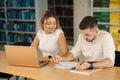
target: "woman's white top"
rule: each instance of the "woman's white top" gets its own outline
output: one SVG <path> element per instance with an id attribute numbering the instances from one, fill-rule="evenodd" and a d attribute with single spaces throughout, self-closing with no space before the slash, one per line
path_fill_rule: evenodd
<path id="1" fill-rule="evenodd" d="M 62 33 L 64 32 L 60 29 L 56 29 L 53 33 L 49 34 L 46 34 L 45 31 L 41 30 L 40 29 L 37 33 L 37 36 L 40 42 L 39 41 L 39 46 L 38 46 L 41 51 L 43 56 L 47 56 L 51 55 L 52 56 L 56 54 L 60 53 L 60 49 L 58 44 L 58 40 L 60 33 Z"/>

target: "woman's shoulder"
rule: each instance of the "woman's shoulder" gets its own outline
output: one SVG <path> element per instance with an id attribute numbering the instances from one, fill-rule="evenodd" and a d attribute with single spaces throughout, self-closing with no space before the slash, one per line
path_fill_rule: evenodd
<path id="1" fill-rule="evenodd" d="M 38 32 L 37 30 L 37 35 L 38 37 L 43 35 L 44 33 L 44 31 L 40 30 Z"/>
<path id="2" fill-rule="evenodd" d="M 37 34 L 40 34 L 44 32 L 43 30 L 39 30 L 38 32 L 37 30 Z"/>
<path id="3" fill-rule="evenodd" d="M 62 29 L 56 29 L 55 33 L 63 33 Z"/>
<path id="4" fill-rule="evenodd" d="M 64 34 L 65 33 L 61 30 L 63 29 L 56 29 L 56 32 L 55 30 L 54 34 L 56 37 L 57 40 L 58 38 L 60 35 L 60 34 Z"/>

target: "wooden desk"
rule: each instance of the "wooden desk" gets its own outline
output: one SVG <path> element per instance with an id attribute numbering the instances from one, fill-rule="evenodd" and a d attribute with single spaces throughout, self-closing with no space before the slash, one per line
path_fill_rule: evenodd
<path id="1" fill-rule="evenodd" d="M 1 51 L 0 52 L 0 72 L 8 73 L 11 74 L 20 76 L 25 77 L 26 77 L 38 80 L 120 80 L 120 68 L 118 67 L 109 68 L 107 69 L 103 69 L 97 72 L 90 74 L 91 75 L 86 75 L 74 73 L 69 72 L 69 70 L 62 69 L 58 69 L 54 68 L 54 64 L 51 63 L 41 68 L 31 68 L 25 67 L 9 66 L 7 63 L 7 59 L 6 61 L 5 53 Z"/>

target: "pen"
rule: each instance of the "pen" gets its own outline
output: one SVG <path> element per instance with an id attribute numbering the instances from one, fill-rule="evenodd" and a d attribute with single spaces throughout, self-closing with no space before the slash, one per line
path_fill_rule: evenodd
<path id="1" fill-rule="evenodd" d="M 81 65 L 86 62 L 85 61 L 81 62 L 80 66 Z M 76 67 L 72 67 L 71 69 L 76 69 Z"/>
<path id="2" fill-rule="evenodd" d="M 80 61 L 79 57 L 76 57 L 76 61 L 79 62 Z"/>
<path id="3" fill-rule="evenodd" d="M 80 60 L 78 56 L 77 59 L 78 63 Z"/>
<path id="4" fill-rule="evenodd" d="M 84 61 L 79 64 L 81 65 L 86 62 Z"/>

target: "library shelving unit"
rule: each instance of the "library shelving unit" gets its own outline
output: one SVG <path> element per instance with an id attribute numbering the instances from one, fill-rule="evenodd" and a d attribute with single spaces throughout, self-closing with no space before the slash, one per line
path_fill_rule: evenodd
<path id="1" fill-rule="evenodd" d="M 107 31 L 110 32 L 115 41 L 115 44 L 117 40 L 117 42 L 120 42 L 120 5 L 120 0 L 91 0 L 91 15 L 93 16 L 98 20 L 99 28 Z M 120 45 L 120 43 L 119 43 L 119 47 Z"/>
<path id="2" fill-rule="evenodd" d="M 31 43 L 35 36 L 35 35 L 39 28 L 38 27 L 39 24 L 38 23 L 39 19 L 43 12 L 43 11 L 47 9 L 47 0 L 0 0 L 0 43 L 13 44 L 17 42 L 29 42 Z"/>
<path id="3" fill-rule="evenodd" d="M 51 10 L 55 11 L 58 16 L 59 20 L 60 20 L 60 24 L 64 32 L 68 42 L 69 40 L 72 44 L 73 42 L 73 0 L 48 0 L 48 9 Z"/>
<path id="4" fill-rule="evenodd" d="M 5 43 L 6 40 L 5 35 L 6 34 L 5 27 L 5 10 L 4 5 L 5 7 L 4 2 L 3 0 L 0 0 L 0 42 Z"/>

